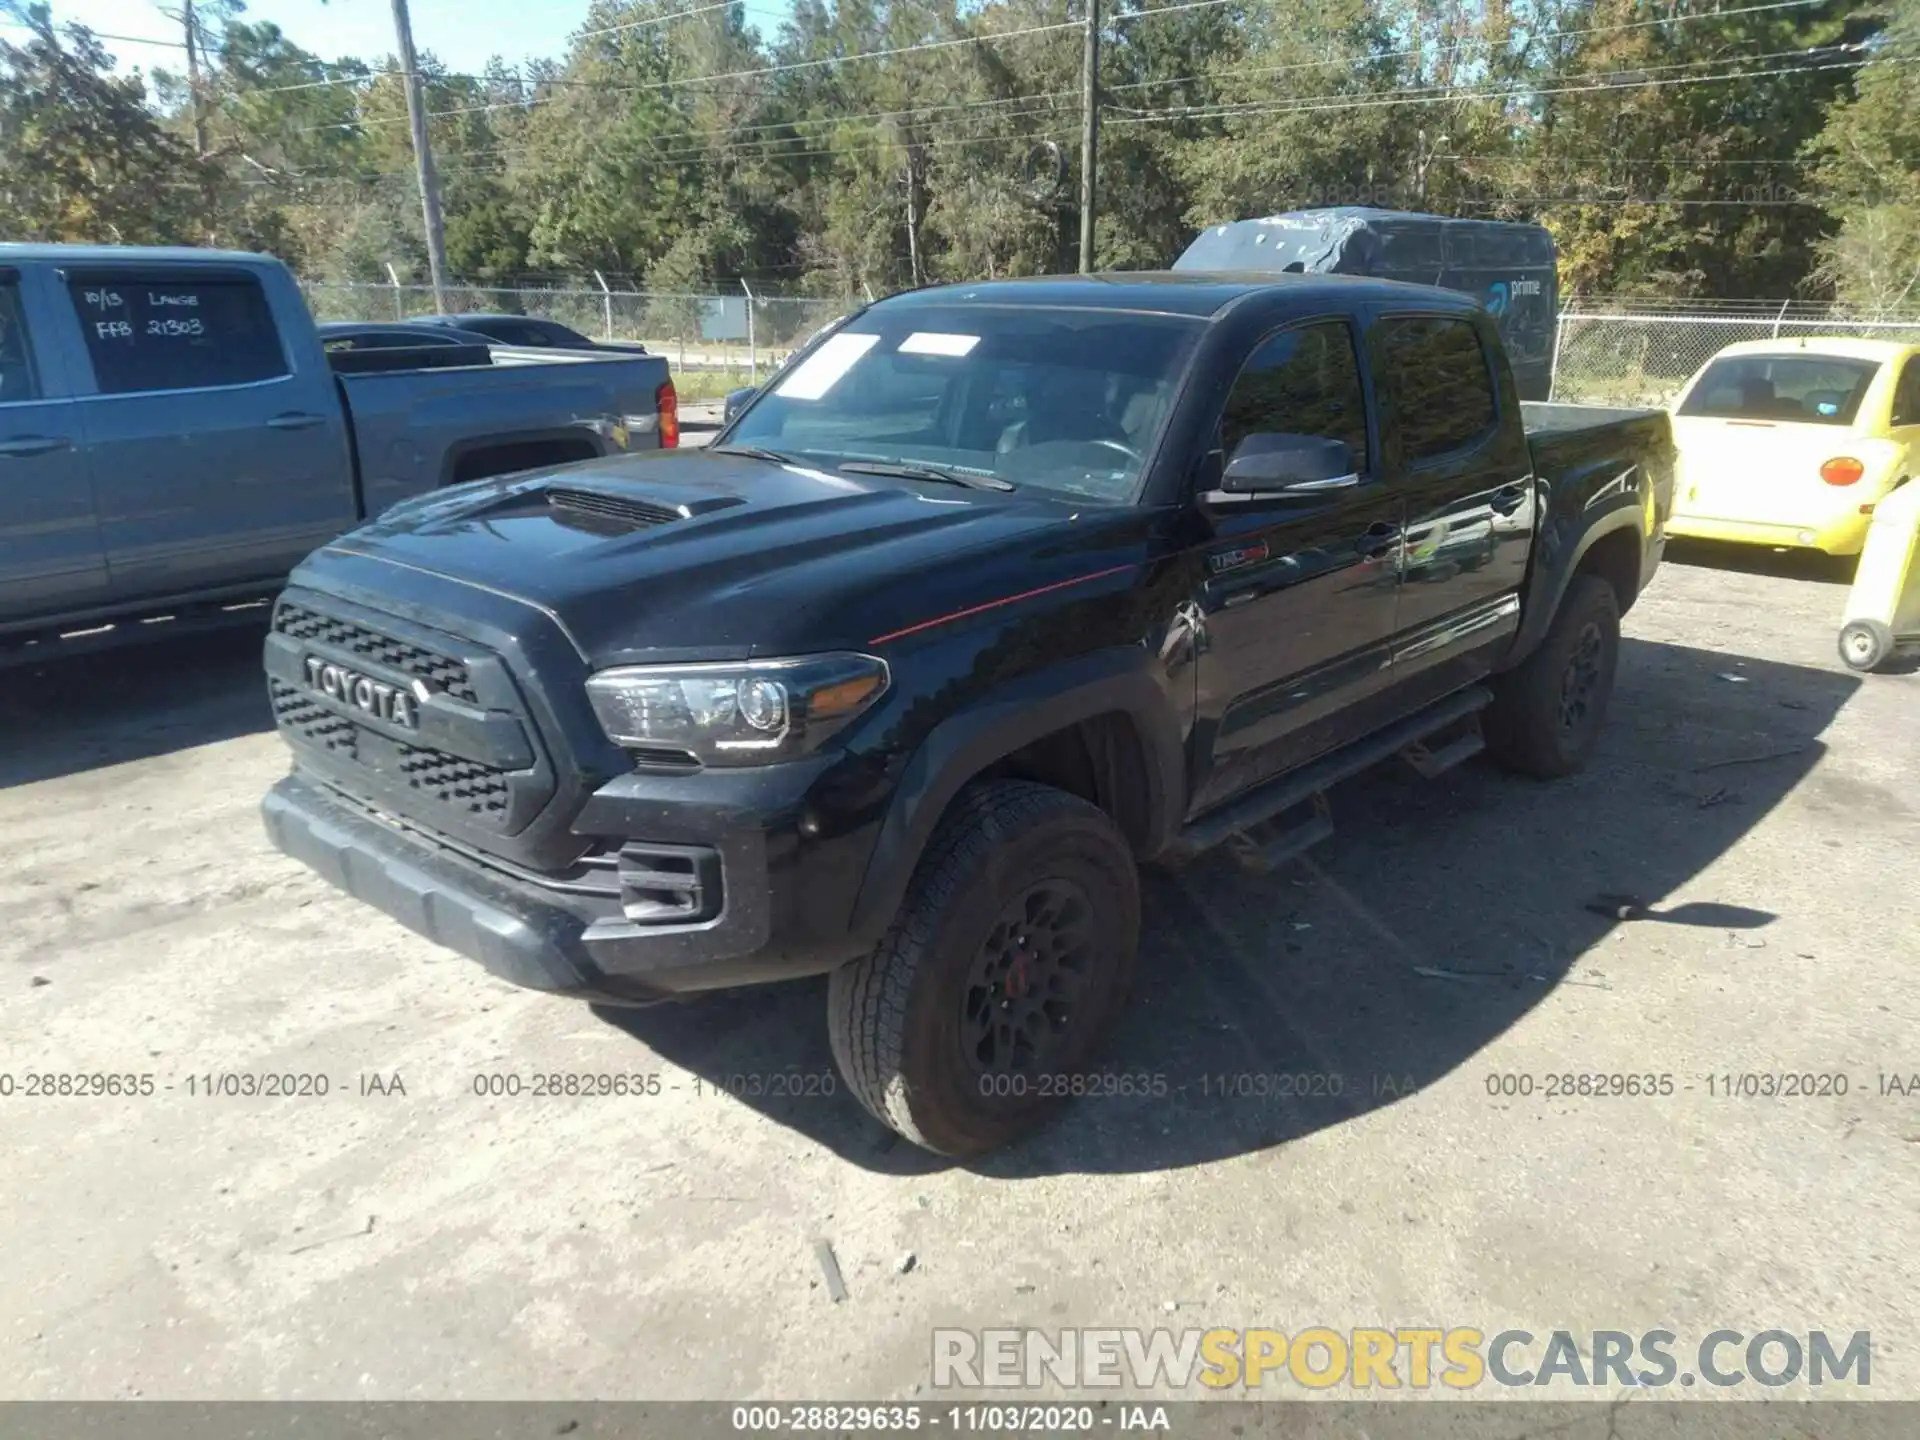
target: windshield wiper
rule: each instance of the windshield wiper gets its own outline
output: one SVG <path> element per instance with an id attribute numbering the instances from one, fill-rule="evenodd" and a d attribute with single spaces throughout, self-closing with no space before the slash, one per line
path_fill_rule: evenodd
<path id="1" fill-rule="evenodd" d="M 757 446 L 740 444 L 720 444 L 706 447 L 709 452 L 730 454 L 782 464 L 804 464 L 798 457 Z"/>
<path id="2" fill-rule="evenodd" d="M 1013 483 L 995 476 L 971 474 L 933 466 L 910 463 L 860 460 L 849 460 L 836 463 L 835 468 L 850 473 L 881 475 L 946 483 L 973 489 L 1010 492 L 1017 488 Z"/>

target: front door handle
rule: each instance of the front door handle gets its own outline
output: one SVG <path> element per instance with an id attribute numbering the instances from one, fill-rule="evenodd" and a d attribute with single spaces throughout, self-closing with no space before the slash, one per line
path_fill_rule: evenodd
<path id="1" fill-rule="evenodd" d="M 279 430 L 297 430 L 316 427 L 324 423 L 325 417 L 320 415 L 301 412 L 288 412 L 273 417 L 266 422 L 269 427 Z"/>
<path id="2" fill-rule="evenodd" d="M 1525 498 L 1524 492 L 1519 485 L 1507 485 L 1496 490 L 1491 497 L 1490 506 L 1497 514 L 1510 515 L 1520 508 Z"/>
<path id="3" fill-rule="evenodd" d="M 1402 536 L 1401 526 L 1388 522 L 1376 521 L 1361 536 L 1358 547 L 1361 555 L 1367 558 L 1376 558 L 1388 552 Z"/>
<path id="4" fill-rule="evenodd" d="M 72 440 L 64 436 L 22 435 L 0 440 L 0 457 L 26 458 L 72 448 Z"/>

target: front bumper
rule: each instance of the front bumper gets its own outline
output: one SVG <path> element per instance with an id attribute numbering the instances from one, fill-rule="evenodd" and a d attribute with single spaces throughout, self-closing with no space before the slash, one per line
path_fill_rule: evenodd
<path id="1" fill-rule="evenodd" d="M 617 828 L 635 841 L 666 828 L 661 846 L 712 857 L 709 887 L 718 886 L 717 914 L 688 923 L 636 921 L 647 905 L 636 896 L 513 870 L 368 809 L 297 769 L 271 789 L 261 811 L 272 843 L 341 889 L 430 939 L 518 985 L 607 1003 L 644 1004 L 696 992 L 822 973 L 858 956 L 864 948 L 844 929 L 873 835 L 859 830 L 805 844 L 776 793 L 763 810 L 741 804 L 695 808 L 648 795 L 643 781 L 606 787 L 588 805 L 602 834 L 611 818 L 627 817 Z M 609 876 L 630 873 L 623 857 Z M 804 786 L 805 774 L 784 781 Z"/>

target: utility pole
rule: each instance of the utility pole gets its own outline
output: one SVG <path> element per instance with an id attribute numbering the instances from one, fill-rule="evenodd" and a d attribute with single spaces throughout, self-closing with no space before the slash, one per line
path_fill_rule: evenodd
<path id="1" fill-rule="evenodd" d="M 399 56 L 403 71 L 409 121 L 416 163 L 436 313 L 446 314 L 445 244 L 437 176 L 432 156 L 423 91 L 410 25 L 407 0 L 392 0 Z"/>
<path id="2" fill-rule="evenodd" d="M 184 0 L 183 21 L 194 140 L 196 156 L 204 159 L 208 150 L 208 138 L 200 60 L 200 52 L 195 0 Z"/>
<path id="3" fill-rule="evenodd" d="M 1083 56 L 1083 123 L 1081 169 L 1079 265 L 1080 273 L 1089 273 L 1093 270 L 1096 208 L 1096 179 L 1098 140 L 1098 112 L 1097 89 L 1099 35 L 1099 0 L 1085 0 L 1086 14 Z"/>
<path id="4" fill-rule="evenodd" d="M 182 23 L 183 29 L 195 160 L 199 171 L 202 200 L 201 224 L 204 243 L 213 244 L 218 240 L 216 222 L 220 207 L 212 170 L 209 166 L 210 148 L 204 79 L 202 71 L 202 31 L 195 0 L 184 0 L 183 8 L 177 10 L 162 8 L 161 13 Z"/>
<path id="5" fill-rule="evenodd" d="M 916 151 L 910 140 L 906 152 L 906 216 L 912 286 L 917 289 L 925 284 L 920 249 L 918 203 L 919 181 L 916 166 Z"/>
<path id="6" fill-rule="evenodd" d="M 905 164 L 904 184 L 906 204 L 906 230 L 909 252 L 911 286 L 917 289 L 925 283 L 920 243 L 920 229 L 921 215 L 919 203 L 922 180 L 920 170 L 923 159 L 916 144 L 914 127 L 896 116 L 892 123 L 892 132 L 904 152 Z"/>

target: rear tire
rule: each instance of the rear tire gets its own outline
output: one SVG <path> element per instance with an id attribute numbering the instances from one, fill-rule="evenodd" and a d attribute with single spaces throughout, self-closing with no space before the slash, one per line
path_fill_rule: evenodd
<path id="1" fill-rule="evenodd" d="M 1615 679 L 1619 647 L 1619 610 L 1613 587 L 1595 575 L 1576 575 L 1539 646 L 1519 667 L 1494 681 L 1495 698 L 1482 717 L 1488 753 L 1505 768 L 1539 778 L 1558 778 L 1582 768 L 1596 747 Z"/>
<path id="2" fill-rule="evenodd" d="M 1863 619 L 1848 622 L 1839 632 L 1838 647 L 1840 658 L 1849 668 L 1862 673 L 1874 671 L 1891 657 L 1895 649 L 1894 637 L 1889 627 L 1875 620 Z"/>
<path id="3" fill-rule="evenodd" d="M 1040 1123 L 1069 1095 L 1126 1002 L 1139 934 L 1139 881 L 1131 850 L 1108 815 L 1068 792 L 1025 781 L 991 781 L 968 787 L 937 826 L 886 937 L 872 954 L 831 975 L 827 1016 L 833 1053 L 849 1087 L 869 1112 L 909 1140 L 937 1153 L 967 1157 L 993 1149 Z"/>

